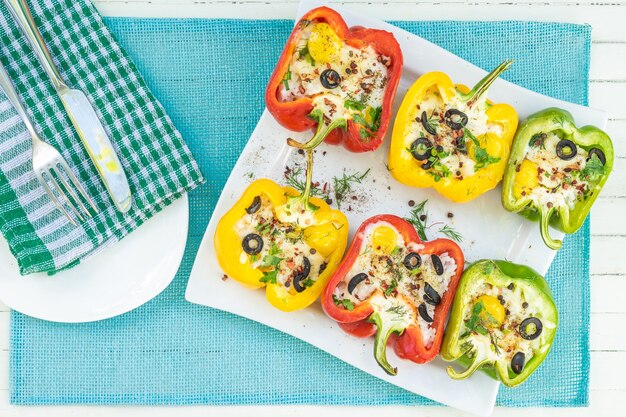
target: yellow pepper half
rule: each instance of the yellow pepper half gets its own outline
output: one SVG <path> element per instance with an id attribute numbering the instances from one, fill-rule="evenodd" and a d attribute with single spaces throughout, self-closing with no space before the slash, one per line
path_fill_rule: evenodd
<path id="1" fill-rule="evenodd" d="M 510 65 L 512 61 L 505 61 L 476 85 L 471 91 L 464 85 L 453 83 L 449 76 L 441 72 L 433 72 L 425 74 L 416 81 L 407 92 L 399 109 L 394 125 L 388 163 L 389 170 L 398 181 L 411 186 L 423 188 L 431 187 L 445 197 L 455 202 L 467 202 L 496 187 L 502 179 L 509 156 L 512 142 L 518 123 L 518 115 L 514 108 L 506 104 L 494 104 L 482 97 L 494 80 Z M 454 152 L 462 152 L 474 162 L 475 171 L 467 175 L 461 174 L 461 169 L 448 170 L 444 165 L 443 170 L 436 170 L 436 164 L 450 155 L 450 149 L 445 150 L 439 144 L 442 139 L 442 134 L 451 134 L 453 130 L 455 136 L 450 136 L 456 145 Z M 454 113 L 459 106 L 485 114 L 485 133 L 476 135 L 467 129 L 468 118 L 465 113 Z M 432 118 L 420 107 L 425 102 L 435 100 L 441 107 L 439 116 Z M 416 154 L 415 144 L 418 138 L 427 144 L 420 154 Z M 450 130 L 441 134 L 440 126 L 449 126 Z"/>
<path id="2" fill-rule="evenodd" d="M 214 238 L 214 246 L 220 266 L 227 275 L 245 286 L 255 289 L 265 287 L 268 300 L 275 307 L 283 311 L 292 311 L 304 308 L 316 301 L 326 284 L 340 263 L 347 244 L 348 232 L 348 220 L 342 212 L 331 209 L 327 203 L 318 198 L 308 198 L 308 189 L 302 196 L 292 187 L 284 187 L 268 179 L 259 179 L 252 183 L 237 202 L 220 220 L 217 226 Z M 262 283 L 263 271 L 254 267 L 252 257 L 243 250 L 242 239 L 236 229 L 236 225 L 258 197 L 264 197 L 270 202 L 274 216 L 282 222 L 293 223 L 294 231 L 302 233 L 302 238 L 305 243 L 324 257 L 327 265 L 312 285 L 305 288 L 298 293 L 292 284 L 289 289 L 279 283 Z"/>

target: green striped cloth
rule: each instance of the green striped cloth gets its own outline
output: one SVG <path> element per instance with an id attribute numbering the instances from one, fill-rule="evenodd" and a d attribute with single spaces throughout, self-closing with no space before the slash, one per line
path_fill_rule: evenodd
<path id="1" fill-rule="evenodd" d="M 50 200 L 33 174 L 31 160 L 31 139 L 20 119 L 6 98 L 0 92 L 0 229 L 18 262 L 21 273 L 47 272 L 52 273 L 75 265 L 118 241 L 180 196 L 203 182 L 203 176 L 183 139 L 126 54 L 119 46 L 89 0 L 31 0 L 29 4 L 38 27 L 63 77 L 69 85 L 81 89 L 89 98 L 108 132 L 127 174 L 134 200 L 132 209 L 126 215 L 117 212 L 52 86 L 4 4 L 0 1 L 0 59 L 6 68 L 43 139 L 60 150 L 100 210 L 98 215 L 76 227 L 71 225 Z"/>

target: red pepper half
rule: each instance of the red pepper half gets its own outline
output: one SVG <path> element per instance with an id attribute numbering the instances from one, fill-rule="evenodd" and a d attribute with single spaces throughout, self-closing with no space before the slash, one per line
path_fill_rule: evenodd
<path id="1" fill-rule="evenodd" d="M 386 31 L 359 27 L 349 28 L 339 13 L 327 7 L 320 7 L 310 11 L 295 25 L 271 77 L 266 92 L 266 104 L 269 111 L 282 126 L 293 131 L 315 130 L 315 136 L 305 145 L 291 139 L 288 144 L 303 149 L 312 149 L 325 140 L 333 144 L 341 143 L 352 152 L 374 151 L 382 144 L 391 117 L 392 105 L 400 78 L 403 62 L 401 49 L 393 35 Z M 362 51 L 374 51 L 379 61 L 364 58 L 349 47 Z M 372 100 L 372 91 L 384 85 L 382 100 Z M 292 76 L 292 63 L 305 72 L 300 74 L 303 78 Z M 296 97 L 291 95 L 296 90 L 301 91 Z M 312 89 L 310 95 L 306 88 Z"/>
<path id="2" fill-rule="evenodd" d="M 327 285 L 322 296 L 322 305 L 327 315 L 336 321 L 344 331 L 358 337 L 367 337 L 376 335 L 374 356 L 381 367 L 389 374 L 395 375 L 398 370 L 389 364 L 386 358 L 386 347 L 389 342 L 399 357 L 418 363 L 426 363 L 435 358 L 439 352 L 444 333 L 444 327 L 464 266 L 464 256 L 459 245 L 445 238 L 423 243 L 411 224 L 399 217 L 392 215 L 379 215 L 366 220 L 358 229 L 346 256 Z"/>

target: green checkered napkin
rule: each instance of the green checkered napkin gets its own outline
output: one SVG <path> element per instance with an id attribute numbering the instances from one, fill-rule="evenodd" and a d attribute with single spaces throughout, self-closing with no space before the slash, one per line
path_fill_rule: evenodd
<path id="1" fill-rule="evenodd" d="M 4 4 L 0 1 L 0 59 L 7 69 L 41 136 L 60 150 L 100 210 L 98 215 L 76 227 L 70 224 L 50 200 L 33 174 L 31 160 L 31 139 L 20 119 L 6 98 L 0 92 L 0 229 L 18 262 L 21 273 L 47 272 L 51 273 L 73 266 L 119 240 L 183 194 L 204 181 L 197 164 L 183 140 L 160 104 L 150 92 L 134 65 L 103 23 L 98 13 L 88 0 L 31 0 L 29 4 L 38 27 L 63 77 L 69 85 L 81 89 L 89 98 L 108 132 L 127 174 L 134 200 L 132 209 L 126 215 L 117 212 L 52 86 Z"/>

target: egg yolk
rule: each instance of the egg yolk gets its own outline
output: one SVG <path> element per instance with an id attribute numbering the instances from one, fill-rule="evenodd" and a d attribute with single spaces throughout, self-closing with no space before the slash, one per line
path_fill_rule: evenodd
<path id="1" fill-rule="evenodd" d="M 398 238 L 395 230 L 388 226 L 379 226 L 373 231 L 372 240 L 372 244 L 374 248 L 381 251 L 385 253 L 391 253 L 397 246 Z"/>
<path id="2" fill-rule="evenodd" d="M 484 295 L 477 299 L 476 303 L 482 302 L 483 308 L 479 315 L 482 320 L 487 327 L 493 327 L 491 328 L 499 327 L 503 322 L 505 318 L 505 309 L 496 296 Z"/>
<path id="3" fill-rule="evenodd" d="M 343 43 L 332 28 L 327 23 L 318 23 L 312 30 L 307 46 L 310 56 L 316 61 L 322 63 L 328 63 L 337 60 Z"/>
<path id="4" fill-rule="evenodd" d="M 513 192 L 516 199 L 519 199 L 531 193 L 533 189 L 537 188 L 539 186 L 538 173 L 538 168 L 537 164 L 527 159 L 525 159 L 521 164 L 518 172 L 516 176 L 513 188 Z"/>

